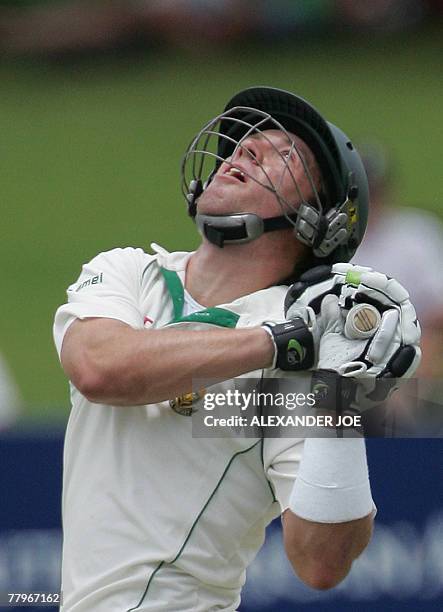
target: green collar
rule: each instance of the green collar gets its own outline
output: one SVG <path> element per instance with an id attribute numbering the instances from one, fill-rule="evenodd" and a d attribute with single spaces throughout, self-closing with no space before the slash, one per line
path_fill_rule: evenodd
<path id="1" fill-rule="evenodd" d="M 184 317 L 182 316 L 184 304 L 184 290 L 183 285 L 177 273 L 162 267 L 160 269 L 173 302 L 174 318 L 170 323 L 185 322 L 192 322 L 207 323 L 229 328 L 235 328 L 239 319 L 239 315 L 226 309 L 217 307 L 207 308 Z"/>

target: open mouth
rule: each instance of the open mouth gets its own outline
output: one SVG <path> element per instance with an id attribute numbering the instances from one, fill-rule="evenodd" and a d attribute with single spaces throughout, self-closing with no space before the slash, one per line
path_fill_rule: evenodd
<path id="1" fill-rule="evenodd" d="M 238 180 L 243 183 L 247 182 L 246 181 L 245 175 L 242 171 L 237 168 L 233 167 L 230 167 L 224 174 L 232 177 Z"/>

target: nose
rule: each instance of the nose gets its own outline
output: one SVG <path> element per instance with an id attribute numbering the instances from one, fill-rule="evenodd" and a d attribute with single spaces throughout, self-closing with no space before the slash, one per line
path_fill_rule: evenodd
<path id="1" fill-rule="evenodd" d="M 256 139 L 251 138 L 247 138 L 240 142 L 236 151 L 232 158 L 233 160 L 237 159 L 238 160 L 245 158 L 252 161 L 253 163 L 257 164 L 261 163 L 263 154 L 261 149 L 260 144 Z"/>

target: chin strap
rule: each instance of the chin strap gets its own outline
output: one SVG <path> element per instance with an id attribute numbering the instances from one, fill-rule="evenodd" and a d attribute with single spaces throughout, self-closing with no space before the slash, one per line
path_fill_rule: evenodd
<path id="1" fill-rule="evenodd" d="M 206 215 L 197 213 L 195 220 L 201 234 L 205 236 L 209 242 L 221 248 L 227 243 L 232 244 L 246 243 L 256 239 L 264 233 L 294 227 L 290 220 L 296 221 L 298 215 L 290 215 L 289 218 L 283 215 L 276 217 L 264 219 L 253 213 L 247 213 L 227 215 Z"/>

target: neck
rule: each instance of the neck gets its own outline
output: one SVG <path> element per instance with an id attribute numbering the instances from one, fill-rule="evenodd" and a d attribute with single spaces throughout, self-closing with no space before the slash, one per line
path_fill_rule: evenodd
<path id="1" fill-rule="evenodd" d="M 302 255 L 304 247 L 293 238 L 291 230 L 265 234 L 256 240 L 249 243 L 227 245 L 222 249 L 204 240 L 198 249 L 189 260 L 186 273 L 186 288 L 196 301 L 203 305 L 208 307 L 223 303 L 228 303 L 238 298 L 279 283 L 291 275 L 295 265 Z"/>

